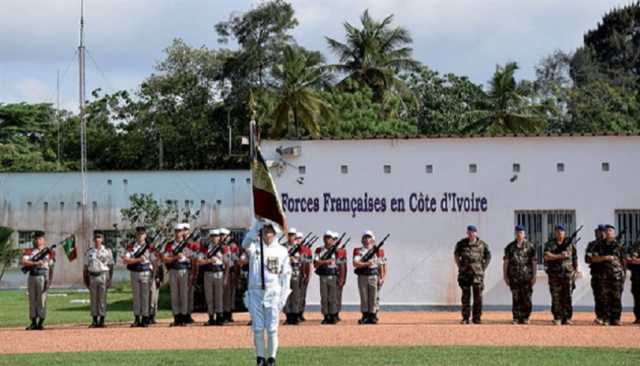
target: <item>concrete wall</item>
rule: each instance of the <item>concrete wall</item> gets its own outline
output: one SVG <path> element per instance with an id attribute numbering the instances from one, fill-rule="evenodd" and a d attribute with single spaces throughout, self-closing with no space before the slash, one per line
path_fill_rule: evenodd
<path id="1" fill-rule="evenodd" d="M 193 201 L 189 206 L 201 210 L 199 225 L 226 226 L 232 228 L 243 228 L 250 225 L 252 215 L 249 174 L 247 170 L 231 171 L 136 172 L 132 171 L 104 172 L 92 172 L 88 174 L 88 214 L 91 229 L 112 230 L 114 222 L 121 224 L 120 209 L 128 207 L 130 195 L 134 193 L 153 193 L 154 197 L 162 201 L 177 200 L 180 208 L 185 207 L 185 200 Z M 81 222 L 81 210 L 80 175 L 76 173 L 14 173 L 0 175 L 0 225 L 12 227 L 16 230 L 46 230 L 49 242 L 55 242 L 78 230 Z M 80 282 L 81 261 L 68 262 L 60 254 L 56 269 L 54 285 L 72 285 Z M 84 241 L 81 246 L 88 245 Z"/>
<path id="2" fill-rule="evenodd" d="M 387 248 L 390 274 L 382 292 L 382 302 L 388 304 L 439 305 L 458 304 L 460 296 L 452 254 L 455 242 L 465 236 L 465 225 L 472 223 L 479 226 L 479 236 L 489 243 L 493 256 L 486 279 L 485 303 L 496 305 L 507 305 L 511 303 L 510 293 L 501 278 L 503 248 L 513 238 L 514 210 L 572 209 L 576 211 L 576 223 L 585 225 L 579 253 L 583 276 L 578 282 L 574 297 L 576 304 L 590 307 L 593 303 L 587 266 L 583 263 L 584 246 L 592 237 L 592 228 L 601 223 L 615 223 L 615 209 L 640 209 L 640 192 L 638 185 L 640 163 L 640 137 L 532 137 L 502 138 L 314 141 L 265 141 L 263 148 L 266 158 L 275 161 L 273 172 L 280 195 L 288 198 L 285 204 L 290 225 L 304 231 L 322 232 L 327 229 L 349 233 L 358 243 L 362 230 L 372 229 L 380 236 L 391 233 Z M 382 212 L 338 212 L 324 196 L 355 198 L 362 197 L 366 194 L 386 200 L 386 210 Z M 486 200 L 486 210 L 454 212 L 450 204 L 446 212 L 440 206 L 445 193 L 454 193 L 459 197 L 479 197 Z M 436 212 L 413 212 L 408 205 L 412 194 L 434 197 Z M 546 275 L 541 271 L 534 292 L 534 304 L 550 305 Z M 358 302 L 356 281 L 350 267 L 344 298 L 345 303 L 354 304 Z M 276 147 L 301 146 L 300 157 L 281 157 Z M 313 279 L 309 302 L 317 304 L 319 297 L 317 280 Z M 405 211 L 392 210 L 392 198 L 404 199 Z M 296 208 L 296 199 L 311 200 L 312 212 L 300 205 Z M 626 307 L 632 304 L 627 279 L 624 300 Z M 512 183 L 514 163 L 520 164 L 521 171 Z M 469 173 L 469 164 L 477 164 L 477 174 Z M 610 163 L 610 172 L 602 171 L 602 162 Z M 564 162 L 565 172 L 557 172 L 557 165 Z M 391 174 L 384 173 L 383 165 L 391 165 Z M 341 165 L 348 165 L 348 174 L 341 174 Z M 433 173 L 427 174 L 426 165 L 433 165 Z M 304 174 L 298 169 L 304 165 Z"/>

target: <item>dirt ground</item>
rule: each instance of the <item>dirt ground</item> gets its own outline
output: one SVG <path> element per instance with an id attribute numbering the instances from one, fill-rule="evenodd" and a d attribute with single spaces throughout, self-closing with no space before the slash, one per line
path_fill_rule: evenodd
<path id="1" fill-rule="evenodd" d="M 280 326 L 280 345 L 284 347 L 329 346 L 415 346 L 438 345 L 511 346 L 563 346 L 640 348 L 640 326 L 631 324 L 631 314 L 625 314 L 623 327 L 608 327 L 592 325 L 593 316 L 589 313 L 577 313 L 572 326 L 552 326 L 548 312 L 533 313 L 531 325 L 514 325 L 510 323 L 511 315 L 507 312 L 492 312 L 484 315 L 482 325 L 458 325 L 459 313 L 449 312 L 391 312 L 382 314 L 379 325 L 357 325 L 358 313 L 344 313 L 342 322 L 337 325 L 320 325 L 320 315 L 316 313 L 308 314 L 306 322 L 298 326 Z M 122 350 L 202 349 L 223 348 L 250 348 L 252 344 L 247 314 L 237 314 L 235 323 L 222 327 L 205 327 L 201 325 L 206 316 L 198 314 L 196 320 L 200 323 L 187 327 L 170 328 L 166 320 L 147 329 L 129 328 L 128 324 L 111 324 L 105 329 L 90 329 L 78 326 L 52 326 L 41 332 L 29 332 L 21 328 L 5 328 L 0 331 L 0 353 L 67 352 L 78 352 Z M 33 336 L 37 334 L 39 341 L 33 342 Z"/>

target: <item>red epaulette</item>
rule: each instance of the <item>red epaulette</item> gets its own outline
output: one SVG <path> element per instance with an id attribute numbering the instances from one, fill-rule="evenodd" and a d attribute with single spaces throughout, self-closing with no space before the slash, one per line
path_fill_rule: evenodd
<path id="1" fill-rule="evenodd" d="M 188 246 L 190 250 L 195 251 L 199 251 L 201 247 L 201 245 L 197 242 L 190 242 Z"/>
<path id="2" fill-rule="evenodd" d="M 170 242 L 166 244 L 164 252 L 167 253 L 169 253 L 173 251 L 173 244 L 174 243 Z"/>
<path id="3" fill-rule="evenodd" d="M 384 249 L 380 248 L 377 253 L 376 252 L 377 257 L 382 258 L 384 258 Z"/>
<path id="4" fill-rule="evenodd" d="M 127 245 L 127 251 L 132 252 L 134 247 L 134 245 L 130 243 L 130 244 Z"/>
<path id="5" fill-rule="evenodd" d="M 361 251 L 361 248 L 354 248 L 353 255 L 354 257 L 360 255 Z"/>
<path id="6" fill-rule="evenodd" d="M 23 255 L 27 256 L 31 256 L 33 252 L 33 249 L 32 248 L 28 248 L 23 250 Z"/>
<path id="7" fill-rule="evenodd" d="M 322 252 L 322 248 L 321 247 L 317 247 L 315 252 L 316 254 L 320 254 Z"/>
<path id="8" fill-rule="evenodd" d="M 347 257 L 347 253 L 346 249 L 338 249 L 336 253 L 336 257 L 342 258 L 346 258 Z"/>

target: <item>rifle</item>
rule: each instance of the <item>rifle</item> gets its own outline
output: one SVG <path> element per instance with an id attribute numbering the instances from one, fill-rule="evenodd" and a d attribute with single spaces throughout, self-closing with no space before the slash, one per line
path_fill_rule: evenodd
<path id="1" fill-rule="evenodd" d="M 288 254 L 290 257 L 293 256 L 298 253 L 301 248 L 306 245 L 306 241 L 308 240 L 312 233 L 310 232 L 304 237 L 300 243 L 294 246 L 289 250 Z"/>
<path id="2" fill-rule="evenodd" d="M 310 248 L 311 247 L 316 243 L 319 238 L 319 236 L 313 236 L 309 241 L 305 243 L 305 246 Z"/>
<path id="3" fill-rule="evenodd" d="M 161 242 L 164 239 L 160 233 L 158 233 L 150 240 L 145 240 L 145 244 L 133 254 L 133 258 L 139 258 L 148 250 L 151 245 L 152 244 L 156 243 L 158 238 L 161 238 Z"/>
<path id="4" fill-rule="evenodd" d="M 35 262 L 42 260 L 46 256 L 53 250 L 61 243 L 57 243 L 49 247 L 46 247 L 41 251 L 36 254 L 29 259 L 30 261 Z M 20 270 L 24 273 L 28 273 L 32 266 L 23 266 Z"/>
<path id="5" fill-rule="evenodd" d="M 576 231 L 574 231 L 570 237 L 565 239 L 564 244 L 563 242 L 563 247 L 567 247 L 573 243 L 575 241 L 578 234 L 582 229 L 584 226 L 585 225 L 581 225 Z M 576 243 L 577 245 L 577 240 Z"/>
<path id="6" fill-rule="evenodd" d="M 389 238 L 390 234 L 387 234 L 382 240 L 379 244 L 376 245 L 361 257 L 360 261 L 363 262 L 368 262 L 379 250 L 385 243 L 388 238 Z"/>
<path id="7" fill-rule="evenodd" d="M 209 251 L 207 253 L 207 259 L 210 259 L 216 255 L 219 251 L 223 249 L 223 245 L 222 244 L 218 244 L 216 245 L 211 247 Z"/>
<path id="8" fill-rule="evenodd" d="M 626 236 L 626 230 L 623 230 L 619 232 L 615 239 L 616 239 L 617 242 L 620 242 L 621 239 Z"/>
<path id="9" fill-rule="evenodd" d="M 327 250 L 321 258 L 321 260 L 327 260 L 331 258 L 336 252 L 341 242 L 346 234 L 346 232 L 344 232 L 332 247 Z"/>
<path id="10" fill-rule="evenodd" d="M 180 242 L 180 244 L 175 248 L 174 249 L 171 256 L 175 256 L 182 252 L 190 240 L 195 241 L 199 240 L 201 230 L 201 226 L 192 231 L 191 234 L 187 238 Z"/>

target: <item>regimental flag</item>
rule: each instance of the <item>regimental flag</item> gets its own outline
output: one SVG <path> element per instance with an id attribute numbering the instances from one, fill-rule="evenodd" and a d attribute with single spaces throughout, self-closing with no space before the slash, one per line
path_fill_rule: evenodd
<path id="1" fill-rule="evenodd" d="M 76 240 L 74 235 L 72 235 L 62 240 L 61 244 L 66 254 L 68 259 L 70 262 L 76 259 L 77 255 Z"/>
<path id="2" fill-rule="evenodd" d="M 279 225 L 286 230 L 286 220 L 280 199 L 273 180 L 266 163 L 258 146 L 256 146 L 255 158 L 252 162 L 252 176 L 254 211 L 256 217 L 269 220 Z"/>

